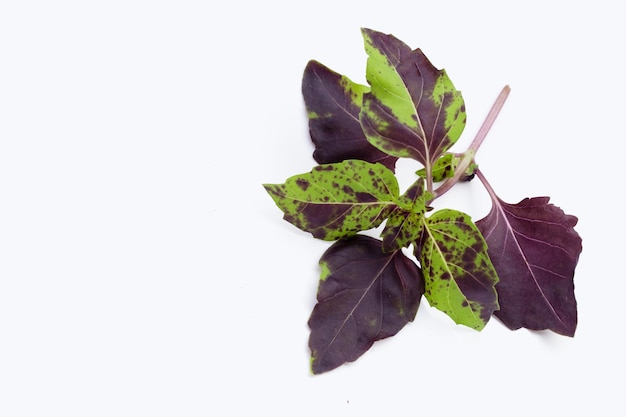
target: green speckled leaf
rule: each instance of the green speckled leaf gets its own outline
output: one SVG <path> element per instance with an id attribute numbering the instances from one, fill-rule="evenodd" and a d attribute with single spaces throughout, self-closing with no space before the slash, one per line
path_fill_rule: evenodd
<path id="1" fill-rule="evenodd" d="M 416 255 L 420 260 L 426 283 L 425 296 L 430 305 L 442 311 L 452 318 L 455 322 L 478 330 L 482 330 L 494 312 L 499 308 L 495 286 L 498 281 L 498 276 L 487 253 L 487 245 L 481 233 L 468 215 L 455 210 L 446 209 L 438 211 L 423 221 L 424 231 L 422 239 L 416 250 Z"/>
<path id="2" fill-rule="evenodd" d="M 449 178 L 453 177 L 455 170 L 456 165 L 457 165 L 460 158 L 456 157 L 453 153 L 446 153 L 438 159 L 434 164 L 432 168 L 432 178 L 434 182 L 439 182 Z M 416 174 L 421 177 L 426 178 L 427 176 L 426 169 L 424 168 L 417 171 Z"/>
<path id="3" fill-rule="evenodd" d="M 422 229 L 422 218 L 426 210 L 426 201 L 432 198 L 432 194 L 425 190 L 424 179 L 420 177 L 398 200 L 398 206 L 390 215 L 381 234 L 383 243 L 382 247 L 384 252 L 392 252 L 408 246 L 419 239 Z"/>
<path id="4" fill-rule="evenodd" d="M 432 168 L 432 180 L 435 182 L 440 182 L 446 179 L 454 176 L 457 167 L 462 158 L 463 154 L 445 153 L 435 163 Z M 478 166 L 475 162 L 472 162 L 467 169 L 464 176 L 461 179 L 461 181 L 468 181 L 472 179 Z M 417 171 L 416 174 L 421 177 L 427 178 L 426 168 Z"/>
<path id="5" fill-rule="evenodd" d="M 332 240 L 353 235 L 360 231 L 378 227 L 395 208 L 399 193 L 398 183 L 392 171 L 379 163 L 374 164 L 359 160 L 349 160 L 338 163 L 321 165 L 314 168 L 311 172 L 290 177 L 284 184 L 264 184 L 265 189 L 284 213 L 284 219 L 301 229 L 311 233 L 314 237 L 326 240 Z"/>
<path id="6" fill-rule="evenodd" d="M 434 67 L 420 49 L 412 50 L 392 36 L 364 28 L 362 32 L 368 57 L 366 75 L 372 90 L 364 95 L 360 116 L 362 128 L 367 138 L 374 146 L 393 156 L 412 158 L 422 163 L 429 172 L 437 159 L 458 140 L 465 126 L 466 117 L 464 102 L 461 93 L 457 91 L 445 71 Z"/>
<path id="7" fill-rule="evenodd" d="M 385 227 L 381 235 L 383 242 L 383 252 L 391 252 L 396 251 L 404 247 L 407 247 L 419 238 L 422 227 L 421 219 L 422 215 L 406 211 L 398 208 L 391 213 L 385 224 Z"/>

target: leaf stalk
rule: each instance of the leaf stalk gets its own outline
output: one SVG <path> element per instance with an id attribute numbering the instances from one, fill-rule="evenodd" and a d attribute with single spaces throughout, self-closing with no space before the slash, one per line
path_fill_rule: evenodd
<path id="1" fill-rule="evenodd" d="M 507 84 L 499 94 L 469 147 L 463 156 L 455 170 L 454 175 L 448 179 L 439 187 L 433 193 L 433 200 L 451 189 L 461 178 L 474 160 L 475 155 L 482 144 L 507 99 L 510 92 L 510 88 Z"/>

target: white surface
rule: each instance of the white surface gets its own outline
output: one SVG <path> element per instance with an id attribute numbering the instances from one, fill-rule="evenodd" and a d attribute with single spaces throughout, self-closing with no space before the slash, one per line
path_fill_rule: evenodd
<path id="1" fill-rule="evenodd" d="M 624 227 L 621 198 L 624 146 L 623 15 L 616 2 L 425 2 L 228 2 L 160 1 L 58 2 L 11 1 L 0 4 L 0 416 L 284 416 L 445 415 L 492 416 L 553 415 L 616 415 L 621 411 L 622 377 L 625 373 L 622 310 L 625 286 L 622 268 Z M 423 302 L 415 321 L 394 337 L 378 343 L 355 363 L 320 376 L 309 375 L 306 321 L 315 301 L 319 256 L 329 246 L 288 225 L 261 186 L 310 170 L 313 164 L 300 86 L 305 62 L 313 58 L 359 82 L 364 82 L 365 62 L 360 26 L 393 34 L 413 47 L 421 47 L 436 66 L 445 68 L 467 102 L 468 126 L 455 151 L 468 145 L 502 86 L 511 85 L 511 96 L 476 159 L 501 198 L 514 203 L 526 196 L 548 195 L 567 212 L 577 215 L 584 247 L 575 276 L 580 322 L 575 338 L 507 329 L 494 318 L 481 334 L 458 326 Z M 488 207 L 487 196 L 477 180 L 440 201 L 482 217 Z"/>

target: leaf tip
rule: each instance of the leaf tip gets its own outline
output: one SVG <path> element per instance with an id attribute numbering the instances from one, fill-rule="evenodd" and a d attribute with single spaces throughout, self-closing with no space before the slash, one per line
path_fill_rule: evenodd
<path id="1" fill-rule="evenodd" d="M 276 200 L 278 193 L 278 188 L 281 186 L 278 184 L 270 184 L 266 183 L 261 185 L 263 186 L 263 187 L 266 192 L 276 201 Z"/>

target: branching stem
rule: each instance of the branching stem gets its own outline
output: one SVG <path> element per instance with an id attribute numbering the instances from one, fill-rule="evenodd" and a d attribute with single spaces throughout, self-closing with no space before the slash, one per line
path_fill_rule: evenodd
<path id="1" fill-rule="evenodd" d="M 433 199 L 439 197 L 449 190 L 459 181 L 461 177 L 465 175 L 468 168 L 473 161 L 474 157 L 496 119 L 506 100 L 510 92 L 510 88 L 507 84 L 502 90 L 492 106 L 488 114 L 469 147 L 463 156 L 455 170 L 454 176 L 446 180 L 440 187 L 435 190 Z"/>
<path id="2" fill-rule="evenodd" d="M 475 173 L 486 189 L 488 193 L 493 201 L 496 201 L 498 198 L 496 194 L 484 175 L 480 169 L 476 169 Z"/>

